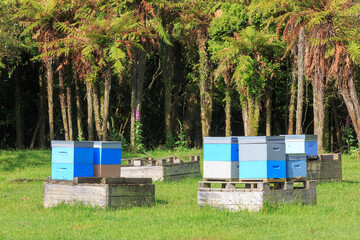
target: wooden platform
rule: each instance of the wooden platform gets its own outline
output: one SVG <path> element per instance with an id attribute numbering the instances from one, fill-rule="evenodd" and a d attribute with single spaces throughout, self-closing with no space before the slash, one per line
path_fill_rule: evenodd
<path id="1" fill-rule="evenodd" d="M 104 178 L 96 177 L 94 178 L 74 178 L 74 181 L 51 180 L 49 177 L 44 184 L 44 197 L 43 201 L 45 207 L 51 207 L 62 203 L 69 204 L 81 203 L 85 205 L 104 207 L 121 207 L 140 206 L 144 205 L 148 206 L 154 203 L 155 199 L 155 185 L 152 184 L 151 178 L 140 179 L 138 178 Z"/>
<path id="2" fill-rule="evenodd" d="M 208 178 L 204 178 L 204 181 L 211 181 L 220 182 L 218 181 L 227 182 L 263 182 L 270 183 L 281 182 L 285 182 L 286 180 L 286 178 L 276 178 L 258 179 L 222 179 Z"/>
<path id="3" fill-rule="evenodd" d="M 201 178 L 199 156 L 192 156 L 180 157 L 173 156 L 165 158 L 158 159 L 146 158 L 122 159 L 122 161 L 127 161 L 127 164 L 121 166 L 121 176 L 129 178 L 152 178 L 153 181 L 177 181 L 186 178 Z"/>
<path id="4" fill-rule="evenodd" d="M 342 179 L 342 169 L 341 154 L 321 154 L 317 160 L 307 160 L 307 179 L 310 180 L 314 180 L 318 181 L 318 183 L 324 182 L 335 181 L 341 181 Z"/>
<path id="5" fill-rule="evenodd" d="M 281 202 L 309 204 L 316 204 L 316 181 L 307 181 L 302 184 L 297 184 L 293 182 L 266 183 L 264 182 L 226 182 L 204 181 L 198 182 L 198 205 L 203 206 L 210 206 L 222 209 L 227 209 L 233 211 L 245 210 L 252 211 L 258 211 L 263 207 L 265 203 L 277 204 Z"/>

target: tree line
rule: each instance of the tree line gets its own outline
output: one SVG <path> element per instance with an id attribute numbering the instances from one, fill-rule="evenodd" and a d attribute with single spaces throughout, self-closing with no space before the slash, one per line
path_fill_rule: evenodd
<path id="1" fill-rule="evenodd" d="M 319 151 L 339 151 L 357 147 L 360 139 L 360 113 L 358 81 L 360 57 L 359 31 L 360 2 L 352 0 L 254 0 L 250 1 L 238 0 L 210 1 L 186 0 L 169 1 L 163 0 L 110 0 L 106 1 L 74 0 L 3 0 L 0 4 L 0 93 L 1 97 L 0 122 L 0 147 L 5 148 L 45 148 L 52 139 L 77 140 L 122 140 L 129 149 L 154 148 L 161 146 L 172 148 L 180 143 L 192 147 L 201 147 L 203 136 L 244 136 L 294 134 L 318 134 Z"/>

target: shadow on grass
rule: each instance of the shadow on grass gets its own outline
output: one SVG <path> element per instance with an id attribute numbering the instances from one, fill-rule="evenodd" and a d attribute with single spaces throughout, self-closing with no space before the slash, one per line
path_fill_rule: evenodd
<path id="1" fill-rule="evenodd" d="M 49 164 L 50 165 L 51 160 L 49 152 L 45 151 L 28 151 L 24 150 L 26 151 L 4 151 L 0 153 L 0 171 L 13 171 L 16 169 L 23 169 L 29 167 L 37 167 Z"/>
<path id="2" fill-rule="evenodd" d="M 341 182 L 353 184 L 359 184 L 360 182 L 359 181 L 347 180 L 342 180 Z"/>
<path id="3" fill-rule="evenodd" d="M 155 207 L 157 205 L 167 205 L 170 203 L 168 201 L 159 199 L 155 199 L 155 204 L 154 202 Z"/>

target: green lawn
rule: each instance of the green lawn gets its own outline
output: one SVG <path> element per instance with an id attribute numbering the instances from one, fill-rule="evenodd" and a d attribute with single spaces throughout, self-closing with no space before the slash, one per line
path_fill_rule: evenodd
<path id="1" fill-rule="evenodd" d="M 268 206 L 258 213 L 224 211 L 208 208 L 201 208 L 197 206 L 197 182 L 201 179 L 185 180 L 178 183 L 164 182 L 156 182 L 156 204 L 151 207 L 136 207 L 125 209 L 104 209 L 87 207 L 79 205 L 73 206 L 62 205 L 57 207 L 46 209 L 42 206 L 43 190 L 43 182 L 9 183 L 13 179 L 22 178 L 45 179 L 50 173 L 50 151 L 42 151 L 0 151 L 0 239 L 155 239 L 328 239 L 360 239 L 360 160 L 347 156 L 343 156 L 343 178 L 347 180 L 339 183 L 329 183 L 318 185 L 317 190 L 317 205 L 308 206 L 294 205 Z M 190 150 L 179 153 L 163 151 L 148 152 L 156 158 L 172 155 L 182 156 L 191 155 L 202 155 L 201 150 Z M 131 157 L 130 153 L 123 153 L 124 158 Z"/>

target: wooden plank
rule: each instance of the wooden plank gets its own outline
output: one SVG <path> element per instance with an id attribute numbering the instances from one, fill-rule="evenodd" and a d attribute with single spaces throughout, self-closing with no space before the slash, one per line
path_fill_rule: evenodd
<path id="1" fill-rule="evenodd" d="M 75 177 L 73 181 L 75 185 L 76 184 L 88 183 L 91 184 L 99 184 L 103 183 L 100 181 L 102 181 L 102 177 Z"/>
<path id="2" fill-rule="evenodd" d="M 179 181 L 183 179 L 190 178 L 200 178 L 202 177 L 200 172 L 196 173 L 193 173 L 177 175 L 165 176 L 163 178 L 164 181 Z"/>
<path id="3" fill-rule="evenodd" d="M 332 161 L 328 162 L 321 162 L 321 171 L 326 171 L 333 170 L 340 171 L 340 173 L 342 169 L 341 162 L 341 161 Z"/>
<path id="4" fill-rule="evenodd" d="M 127 178 L 121 177 L 123 178 L 103 178 L 102 181 L 103 184 L 110 184 L 108 185 L 114 184 L 118 185 L 119 184 L 152 184 L 152 179 L 150 178 Z"/>
<path id="5" fill-rule="evenodd" d="M 341 154 L 320 154 L 319 157 L 320 161 L 329 160 L 340 160 L 341 162 Z"/>
<path id="6" fill-rule="evenodd" d="M 318 160 L 314 161 L 307 161 L 307 170 L 310 171 L 308 170 L 312 171 L 317 170 L 317 171 L 321 170 L 321 162 Z"/>
<path id="7" fill-rule="evenodd" d="M 121 170 L 121 176 L 127 178 L 152 178 L 153 181 L 163 180 L 163 167 L 161 166 L 152 166 L 146 165 L 148 166 L 138 166 L 122 167 Z"/>
<path id="8" fill-rule="evenodd" d="M 107 186 L 101 185 L 76 185 L 60 184 L 44 183 L 44 197 L 43 202 L 45 207 L 49 207 L 57 205 L 63 202 L 67 204 L 82 203 L 87 205 L 96 206 L 106 206 L 107 204 L 106 198 L 107 192 Z"/>
<path id="9" fill-rule="evenodd" d="M 185 162 L 187 163 L 180 164 L 164 165 L 164 177 L 168 176 L 185 174 L 196 173 L 200 173 L 200 163 L 198 162 Z"/>
<path id="10" fill-rule="evenodd" d="M 155 197 L 154 196 L 151 196 L 147 197 L 108 197 L 107 199 L 107 203 L 109 207 L 123 207 L 142 206 L 148 206 L 152 205 L 155 201 Z"/>
<path id="11" fill-rule="evenodd" d="M 110 185 L 108 189 L 108 196 L 111 197 L 143 197 L 154 196 L 155 192 L 155 185 Z"/>

